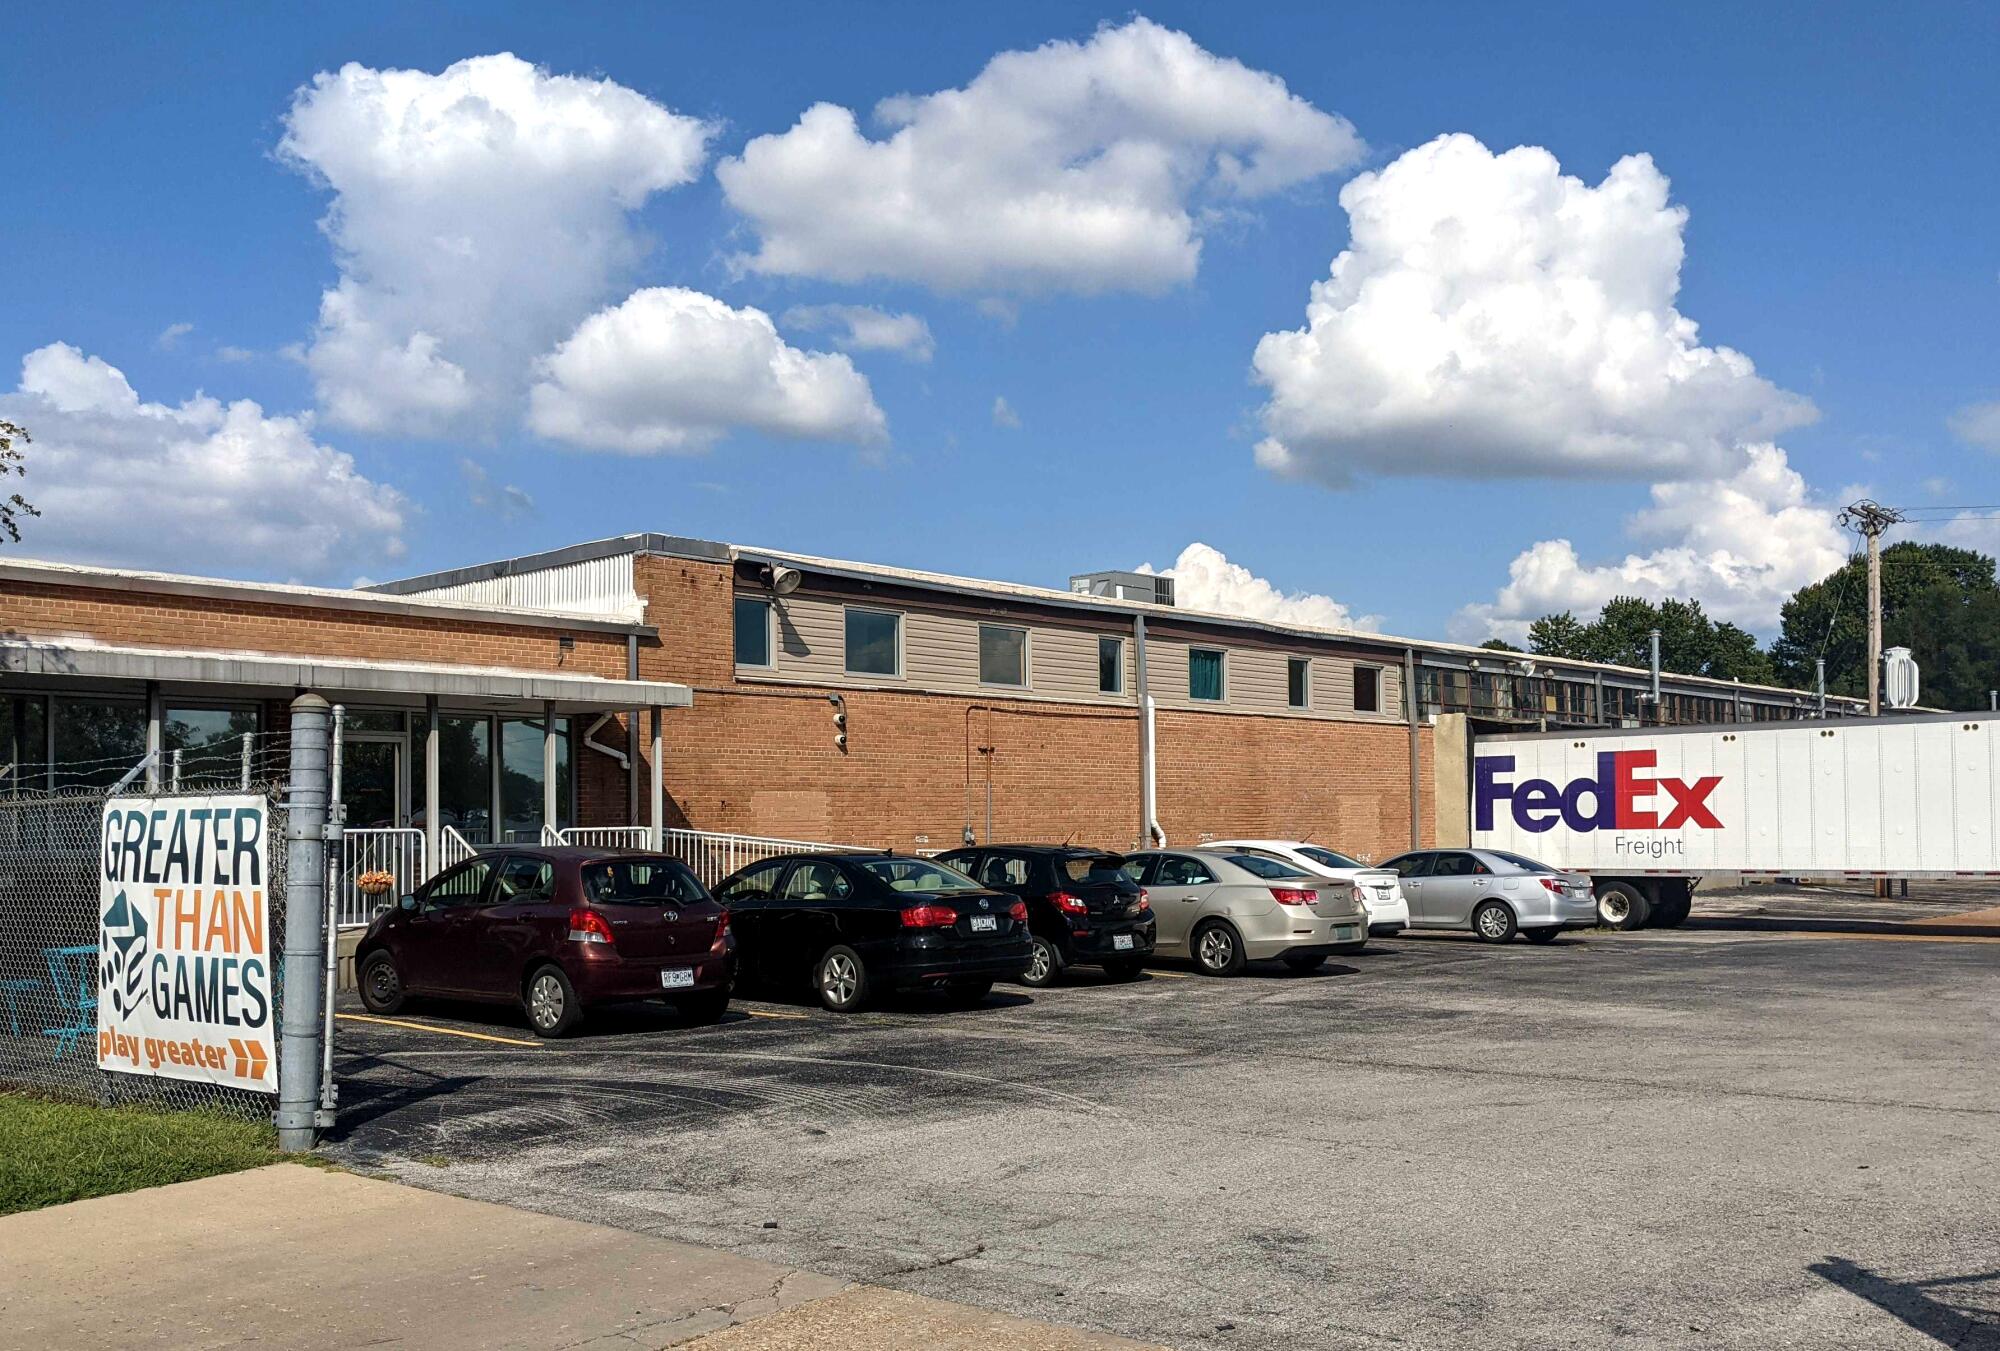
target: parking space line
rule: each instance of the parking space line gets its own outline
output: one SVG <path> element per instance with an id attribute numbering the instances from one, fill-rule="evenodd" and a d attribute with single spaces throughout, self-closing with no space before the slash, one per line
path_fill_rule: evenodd
<path id="1" fill-rule="evenodd" d="M 1151 977 L 1182 979 L 1192 978 L 1193 973 L 1167 970 L 1153 969 L 1146 973 Z"/>
<path id="2" fill-rule="evenodd" d="M 335 1019 L 389 1026 L 517 1046 L 534 1047 L 538 1049 L 546 1049 L 546 1043 L 538 1040 L 529 1040 L 443 1027 L 410 1021 L 376 1016 L 345 1013 L 335 1013 Z"/>
<path id="3" fill-rule="evenodd" d="M 740 1009 L 736 1010 L 750 1017 L 777 1019 L 810 1020 L 811 1015 L 804 1013 Z"/>

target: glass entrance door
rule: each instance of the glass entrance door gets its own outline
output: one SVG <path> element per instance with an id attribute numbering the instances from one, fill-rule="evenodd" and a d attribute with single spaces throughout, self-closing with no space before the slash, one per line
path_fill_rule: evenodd
<path id="1" fill-rule="evenodd" d="M 405 791 L 407 779 L 404 769 L 405 744 L 400 740 L 363 740 L 349 739 L 344 742 L 342 794 L 349 829 L 408 826 L 409 815 Z"/>

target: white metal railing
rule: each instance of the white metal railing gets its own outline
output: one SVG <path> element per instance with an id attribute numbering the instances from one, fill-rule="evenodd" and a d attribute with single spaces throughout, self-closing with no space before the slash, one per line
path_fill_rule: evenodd
<path id="1" fill-rule="evenodd" d="M 557 843 L 594 848 L 610 848 L 644 850 L 650 848 L 652 839 L 652 828 L 644 826 L 622 826 L 618 827 L 573 827 L 559 831 Z"/>
<path id="2" fill-rule="evenodd" d="M 341 859 L 335 899 L 338 924 L 344 928 L 367 926 L 380 904 L 394 904 L 398 896 L 416 889 L 430 874 L 425 865 L 424 832 L 416 828 L 351 828 L 343 831 Z M 377 871 L 390 873 L 395 880 L 392 889 L 380 896 L 365 894 L 357 887 L 361 875 Z"/>
<path id="3" fill-rule="evenodd" d="M 436 871 L 442 871 L 476 856 L 478 850 L 452 825 L 443 825 L 440 830 L 439 856 Z"/>
<path id="4" fill-rule="evenodd" d="M 738 869 L 771 857 L 812 853 L 862 850 L 863 846 L 675 829 L 666 830 L 665 852 L 680 859 L 691 867 L 705 886 L 712 887 Z"/>
<path id="5" fill-rule="evenodd" d="M 566 843 L 562 833 L 553 827 L 545 824 L 541 827 L 540 838 L 540 844 L 544 846 L 559 846 Z"/>

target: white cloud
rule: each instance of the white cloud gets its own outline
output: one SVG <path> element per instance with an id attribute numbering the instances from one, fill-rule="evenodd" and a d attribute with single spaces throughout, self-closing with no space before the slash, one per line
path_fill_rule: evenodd
<path id="1" fill-rule="evenodd" d="M 490 423 L 515 414 L 534 360 L 616 291 L 648 248 L 631 217 L 651 194 L 689 182 L 700 172 L 713 128 L 610 81 L 549 74 L 507 53 L 460 61 L 437 74 L 347 65 L 299 90 L 285 120 L 279 157 L 335 194 L 322 226 L 333 244 L 341 278 L 323 294 L 316 332 L 304 355 L 328 420 L 358 430 L 437 435 L 460 423 Z"/>
<path id="2" fill-rule="evenodd" d="M 991 411 L 992 422 L 995 427 L 1005 429 L 1019 429 L 1022 425 L 1019 415 L 1004 396 L 996 396 Z"/>
<path id="3" fill-rule="evenodd" d="M 1157 572 L 1174 579 L 1177 607 L 1238 615 L 1280 623 L 1322 628 L 1373 630 L 1381 624 L 1379 615 L 1354 615 L 1350 607 L 1324 594 L 1283 591 L 1204 543 L 1195 542 L 1184 548 L 1173 566 Z M 1157 571 L 1149 564 L 1142 564 L 1135 570 L 1149 575 Z"/>
<path id="4" fill-rule="evenodd" d="M 533 496 L 514 484 L 495 485 L 486 469 L 470 457 L 460 457 L 459 464 L 461 477 L 465 484 L 466 499 L 473 507 L 496 513 L 503 521 L 515 521 L 532 515 L 536 508 Z"/>
<path id="5" fill-rule="evenodd" d="M 785 326 L 807 332 L 830 332 L 836 346 L 849 351 L 892 351 L 918 362 L 930 362 L 936 346 L 926 320 L 913 313 L 893 313 L 871 306 L 829 305 L 791 307 L 780 318 Z"/>
<path id="6" fill-rule="evenodd" d="M 738 427 L 780 437 L 876 445 L 886 440 L 886 421 L 866 381 L 845 355 L 808 352 L 786 345 L 765 313 L 753 308 L 736 309 L 705 295 L 677 287 L 639 290 L 621 304 L 592 315 L 537 365 L 541 378 L 531 391 L 529 424 L 538 434 L 577 445 L 633 453 L 700 451 Z"/>
<path id="7" fill-rule="evenodd" d="M 215 354 L 220 361 L 230 364 L 241 364 L 255 360 L 256 354 L 253 350 L 233 345 L 224 344 L 217 348 Z"/>
<path id="8" fill-rule="evenodd" d="M 28 426 L 33 435 L 22 492 L 44 513 L 25 532 L 24 547 L 38 555 L 125 566 L 216 572 L 224 569 L 281 576 L 320 576 L 366 555 L 393 558 L 405 552 L 402 535 L 413 507 L 397 490 L 362 477 L 350 456 L 314 441 L 308 417 L 269 416 L 250 399 L 227 404 L 200 394 L 176 406 L 141 401 L 120 370 L 63 342 L 28 353 L 17 393 L 0 396 L 0 416 Z"/>
<path id="9" fill-rule="evenodd" d="M 1613 596 L 1697 599 L 1711 616 L 1766 634 L 1776 628 L 1780 607 L 1793 591 L 1836 570 L 1848 557 L 1851 540 L 1836 523 L 1837 509 L 1814 497 L 1782 450 L 1769 444 L 1750 448 L 1745 468 L 1722 480 L 1657 484 L 1651 488 L 1652 505 L 1627 521 L 1628 534 L 1643 542 L 1659 542 L 1659 548 L 1604 564 L 1585 564 L 1569 539 L 1539 541 L 1512 560 L 1508 581 L 1491 604 L 1468 605 L 1452 622 L 1453 635 L 1469 642 L 1497 636 L 1519 643 L 1534 618 L 1564 610 L 1591 617 Z"/>
<path id="10" fill-rule="evenodd" d="M 158 334 L 154 343 L 161 350 L 170 351 L 175 349 L 181 339 L 194 331 L 195 325 L 190 322 L 177 322 L 169 325 Z"/>
<path id="11" fill-rule="evenodd" d="M 1957 410 L 1949 419 L 1950 430 L 1961 440 L 1971 445 L 2000 455 L 2000 401 L 1969 404 Z"/>
<path id="12" fill-rule="evenodd" d="M 1668 202 L 1668 181 L 1644 154 L 1621 159 L 1596 188 L 1565 174 L 1547 150 L 1524 146 L 1496 155 L 1463 134 L 1444 136 L 1346 184 L 1339 197 L 1351 220 L 1351 243 L 1312 291 L 1304 329 L 1267 334 L 1255 349 L 1255 378 L 1268 389 L 1257 461 L 1273 472 L 1339 486 L 1358 474 L 1691 478 L 1734 474 L 1745 447 L 1817 416 L 1809 400 L 1774 387 L 1741 352 L 1700 344 L 1695 323 L 1676 310 L 1687 211 Z"/>
<path id="13" fill-rule="evenodd" d="M 1054 41 L 1034 50 L 1002 52 L 964 88 L 885 99 L 874 111 L 888 138 L 869 139 L 846 107 L 816 104 L 787 133 L 759 136 L 716 169 L 726 197 L 756 228 L 759 247 L 737 263 L 760 272 L 853 282 L 871 278 L 906 280 L 949 291 L 1158 291 L 1190 280 L 1196 273 L 1206 213 L 1213 206 L 1260 197 L 1355 164 L 1365 149 L 1350 124 L 1290 93 L 1279 78 L 1205 51 L 1186 35 L 1137 18 L 1080 42 Z"/>

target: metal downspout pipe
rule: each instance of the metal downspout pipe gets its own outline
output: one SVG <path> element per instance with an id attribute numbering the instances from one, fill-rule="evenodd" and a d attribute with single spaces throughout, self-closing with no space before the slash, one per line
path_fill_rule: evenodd
<path id="1" fill-rule="evenodd" d="M 1140 746 L 1141 846 L 1164 846 L 1167 840 L 1157 820 L 1156 759 L 1156 710 L 1148 685 L 1147 633 L 1145 616 L 1135 614 L 1133 622 L 1136 683 L 1140 716 Z"/>
<path id="2" fill-rule="evenodd" d="M 1414 648 L 1406 648 L 1404 656 L 1404 693 L 1409 735 L 1409 796 L 1411 839 L 1410 845 L 1413 849 L 1422 847 L 1420 737 L 1419 710 Z"/>

